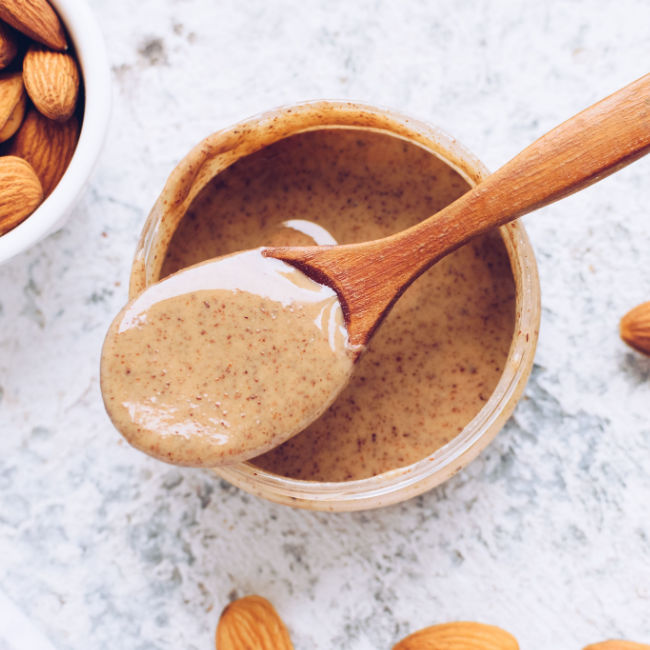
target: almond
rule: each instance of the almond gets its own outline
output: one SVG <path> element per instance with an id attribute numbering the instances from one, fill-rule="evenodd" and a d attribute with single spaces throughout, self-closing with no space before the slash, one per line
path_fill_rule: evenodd
<path id="1" fill-rule="evenodd" d="M 18 49 L 16 37 L 12 29 L 0 20 L 0 69 L 2 69 L 9 65 L 13 61 Z"/>
<path id="2" fill-rule="evenodd" d="M 55 52 L 47 49 L 40 45 L 32 44 L 28 50 L 23 61 L 23 81 L 28 94 L 35 106 L 44 116 L 56 121 L 66 121 L 73 115 L 79 94 L 80 80 L 79 71 L 75 59 L 69 53 Z"/>
<path id="3" fill-rule="evenodd" d="M 13 27 L 30 38 L 55 50 L 63 51 L 67 49 L 67 43 L 63 27 L 56 13 L 47 0 L 0 0 L 0 18 Z"/>
<path id="4" fill-rule="evenodd" d="M 626 343 L 636 350 L 646 355 L 650 355 L 650 301 L 639 305 L 631 310 L 621 319 L 620 326 L 620 336 Z"/>
<path id="5" fill-rule="evenodd" d="M 294 650 L 286 627 L 271 603 L 267 600 L 259 596 L 248 596 L 233 602 L 223 610 L 217 627 L 216 638 L 216 650 Z"/>
<path id="6" fill-rule="evenodd" d="M 20 98 L 18 102 L 0 130 L 0 143 L 5 141 L 12 137 L 20 127 L 24 117 L 27 103 L 26 94 L 21 92 Z"/>
<path id="7" fill-rule="evenodd" d="M 11 143 L 9 153 L 23 158 L 31 164 L 41 181 L 45 195 L 49 195 L 61 179 L 74 153 L 79 134 L 79 124 L 77 118 L 73 116 L 66 122 L 55 122 L 43 116 L 34 109 L 30 109 L 27 114 L 20 129 Z"/>
<path id="8" fill-rule="evenodd" d="M 609 640 L 603 642 L 592 644 L 585 647 L 584 650 L 650 650 L 650 645 L 621 640 Z"/>
<path id="9" fill-rule="evenodd" d="M 519 650 L 519 645 L 515 638 L 507 632 L 495 626 L 472 622 L 454 622 L 425 628 L 408 636 L 394 646 L 392 650 Z"/>
<path id="10" fill-rule="evenodd" d="M 4 142 L 14 135 L 18 129 L 24 117 L 26 104 L 26 96 L 20 72 L 8 73 L 0 73 L 0 142 Z"/>
<path id="11" fill-rule="evenodd" d="M 0 194 L 0 235 L 4 234 L 16 226 L 29 216 L 43 200 L 43 191 L 39 180 L 35 172 L 28 162 L 15 156 L 2 156 L 0 160 L 0 186 L 3 190 Z"/>

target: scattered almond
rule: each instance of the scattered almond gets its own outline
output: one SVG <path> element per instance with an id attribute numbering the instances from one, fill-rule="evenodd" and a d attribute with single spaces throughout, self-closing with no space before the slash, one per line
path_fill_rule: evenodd
<path id="1" fill-rule="evenodd" d="M 25 90 L 20 72 L 6 73 L 0 73 L 0 142 L 4 142 L 14 135 L 21 123 L 24 117 L 26 102 Z"/>
<path id="2" fill-rule="evenodd" d="M 620 326 L 620 336 L 626 343 L 636 350 L 646 355 L 650 355 L 650 301 L 639 305 L 631 310 L 621 319 Z"/>
<path id="3" fill-rule="evenodd" d="M 66 122 L 55 122 L 43 116 L 34 109 L 29 109 L 21 127 L 11 143 L 9 153 L 25 159 L 31 164 L 40 179 L 46 197 L 51 193 L 63 175 L 74 153 L 79 135 L 79 124 L 77 118 L 73 116 Z"/>
<path id="4" fill-rule="evenodd" d="M 7 67 L 13 60 L 17 53 L 18 48 L 15 34 L 11 28 L 0 20 L 0 69 Z"/>
<path id="5" fill-rule="evenodd" d="M 216 650 L 294 650 L 286 627 L 271 603 L 267 600 L 259 596 L 247 596 L 231 603 L 223 610 L 217 627 L 216 638 Z"/>
<path id="6" fill-rule="evenodd" d="M 43 191 L 39 179 L 30 164 L 23 159 L 13 156 L 0 157 L 0 186 L 2 190 L 0 194 L 0 236 L 16 226 L 32 213 L 35 208 L 39 205 L 43 198 Z"/>
<path id="7" fill-rule="evenodd" d="M 582 650 L 650 650 L 650 645 L 621 640 L 609 640 L 603 642 L 592 644 L 587 646 Z"/>
<path id="8" fill-rule="evenodd" d="M 425 628 L 414 633 L 403 639 L 393 647 L 393 650 L 519 650 L 519 645 L 515 638 L 507 632 L 495 626 L 472 622 L 454 622 Z"/>
<path id="9" fill-rule="evenodd" d="M 33 44 L 28 50 L 23 61 L 23 81 L 28 94 L 35 106 L 44 116 L 56 121 L 66 121 L 73 115 L 79 94 L 80 78 L 76 61 L 70 53 L 55 52 L 47 49 L 40 45 Z"/>
<path id="10" fill-rule="evenodd" d="M 57 15 L 47 0 L 0 0 L 0 18 L 13 27 L 30 38 L 55 50 L 63 51 L 67 49 L 67 43 L 63 27 Z"/>

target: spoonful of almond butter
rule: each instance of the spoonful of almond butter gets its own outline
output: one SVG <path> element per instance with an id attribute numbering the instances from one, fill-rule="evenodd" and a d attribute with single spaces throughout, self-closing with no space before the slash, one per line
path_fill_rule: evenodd
<path id="1" fill-rule="evenodd" d="M 347 383 L 355 361 L 389 309 L 411 282 L 438 260 L 473 237 L 586 187 L 650 151 L 650 75 L 645 76 L 552 130 L 451 205 L 416 226 L 386 238 L 361 244 L 258 249 L 208 261 L 181 271 L 147 288 L 121 311 L 109 329 L 102 352 L 101 383 L 105 406 L 115 425 L 132 445 L 162 460 L 176 464 L 209 467 L 245 460 L 269 450 L 296 434 L 321 415 Z"/>

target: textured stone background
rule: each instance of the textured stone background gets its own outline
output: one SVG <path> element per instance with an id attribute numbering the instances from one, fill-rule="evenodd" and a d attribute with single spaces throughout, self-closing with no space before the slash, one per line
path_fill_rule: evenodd
<path id="1" fill-rule="evenodd" d="M 650 298 L 650 159 L 643 160 L 591 189 L 525 219 L 539 260 L 543 297 L 543 321 L 536 365 L 524 398 L 504 431 L 479 459 L 444 486 L 408 503 L 378 511 L 340 516 L 294 511 L 258 500 L 199 471 L 174 469 L 149 459 L 122 444 L 102 410 L 98 385 L 98 355 L 104 331 L 125 298 L 129 264 L 142 223 L 173 165 L 204 135 L 247 116 L 283 103 L 322 97 L 349 98 L 394 107 L 444 127 L 494 169 L 546 130 L 592 102 L 647 72 L 650 59 L 650 6 L 646 0 L 496 1 L 265 0 L 92 0 L 106 37 L 114 78 L 114 112 L 106 148 L 92 180 L 64 230 L 0 268 L 0 588 L 58 649 L 210 649 L 219 612 L 232 596 L 255 592 L 270 598 L 287 621 L 298 649 L 387 649 L 403 635 L 430 623 L 463 618 L 495 623 L 515 633 L 524 648 L 568 650 L 614 635 L 650 642 L 650 360 L 629 351 L 617 338 L 618 319 L 629 307 Z"/>

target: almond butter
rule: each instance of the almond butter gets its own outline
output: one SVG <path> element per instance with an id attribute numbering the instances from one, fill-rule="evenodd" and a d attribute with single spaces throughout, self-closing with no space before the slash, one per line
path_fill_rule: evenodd
<path id="1" fill-rule="evenodd" d="M 631 310 L 621 319 L 620 326 L 620 336 L 626 343 L 636 350 L 646 355 L 650 355 L 650 301 L 639 305 Z"/>
<path id="2" fill-rule="evenodd" d="M 67 43 L 63 27 L 56 13 L 47 0 L 0 0 L 0 18 L 13 27 L 30 38 L 55 50 L 63 51 L 67 49 Z"/>
<path id="3" fill-rule="evenodd" d="M 472 622 L 452 622 L 428 627 L 418 631 L 403 639 L 393 647 L 393 650 L 519 650 L 519 645 L 515 638 L 507 632 L 495 626 Z"/>
<path id="4" fill-rule="evenodd" d="M 23 119 L 26 105 L 26 97 L 21 74 L 18 72 L 8 73 L 0 73 L 0 142 L 4 142 L 14 135 L 18 129 Z"/>
<path id="5" fill-rule="evenodd" d="M 259 596 L 247 596 L 233 602 L 223 610 L 218 625 L 216 635 L 216 650 L 294 650 L 286 627 L 273 606 L 269 601 Z"/>
<path id="6" fill-rule="evenodd" d="M 582 650 L 650 650 L 650 645 L 627 641 L 621 640 L 610 640 L 593 644 L 587 646 Z"/>
<path id="7" fill-rule="evenodd" d="M 7 25 L 0 20 L 0 69 L 7 67 L 13 60 L 17 53 L 18 47 L 15 32 Z"/>
<path id="8" fill-rule="evenodd" d="M 31 164 L 41 181 L 45 195 L 49 195 L 61 179 L 74 153 L 79 134 L 79 124 L 75 115 L 66 122 L 55 122 L 43 116 L 39 112 L 32 108 L 28 112 L 20 129 L 10 144 L 9 153 L 23 158 Z"/>
<path id="9" fill-rule="evenodd" d="M 75 59 L 69 53 L 55 52 L 47 49 L 40 45 L 32 44 L 28 50 L 23 61 L 23 79 L 26 90 L 34 105 L 44 116 L 56 121 L 67 121 L 74 113 L 79 93 L 80 81 L 79 71 Z"/>
<path id="10" fill-rule="evenodd" d="M 0 194 L 0 235 L 4 234 L 16 226 L 29 216 L 43 200 L 43 191 L 39 180 L 35 172 L 28 162 L 15 156 L 2 156 L 0 160 L 0 186 L 2 190 Z"/>

